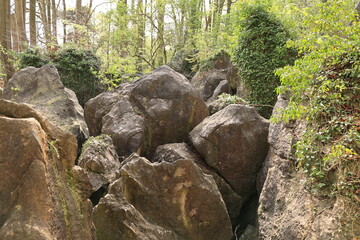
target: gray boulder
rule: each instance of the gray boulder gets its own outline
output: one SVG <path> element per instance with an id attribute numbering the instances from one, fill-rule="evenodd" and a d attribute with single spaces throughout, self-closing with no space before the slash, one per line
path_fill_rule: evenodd
<path id="1" fill-rule="evenodd" d="M 211 116 L 207 118 L 190 132 L 190 138 L 195 148 L 204 158 L 208 165 L 214 168 L 231 186 L 235 192 L 241 196 L 248 196 L 254 191 L 255 187 L 256 176 L 267 153 L 268 147 L 267 139 L 268 131 L 269 121 L 260 116 L 255 109 L 244 105 L 230 105 Z"/>
<path id="2" fill-rule="evenodd" d="M 164 239 L 199 240 L 217 239 L 226 240 L 232 238 L 231 224 L 224 203 L 212 177 L 204 173 L 191 160 L 180 160 L 173 162 L 151 163 L 146 158 L 141 158 L 135 154 L 130 157 L 120 171 L 120 178 L 111 185 L 107 194 L 94 209 L 94 214 L 93 218 L 97 233 L 97 239 L 101 240 L 106 239 Z"/>
<path id="3" fill-rule="evenodd" d="M 185 77 L 165 65 L 154 70 L 154 72 L 132 83 L 127 83 L 122 85 L 117 89 L 113 91 L 101 94 L 87 102 L 85 106 L 85 118 L 92 134 L 104 133 L 110 135 L 113 141 L 119 156 L 128 156 L 134 152 L 147 156 L 151 155 L 157 146 L 167 143 L 187 141 L 188 137 L 188 133 L 209 114 L 206 105 L 197 92 L 186 79 Z"/>
<path id="4" fill-rule="evenodd" d="M 84 119 L 82 107 L 79 104 L 74 92 L 64 87 L 60 79 L 60 77 L 55 67 L 50 65 L 46 65 L 40 68 L 29 67 L 19 71 L 10 79 L 5 88 L 3 95 L 4 99 L 10 100 L 20 103 L 26 103 L 49 119 L 53 123 L 62 129 L 71 132 L 77 139 L 80 146 L 88 137 L 88 129 Z"/>
<path id="5" fill-rule="evenodd" d="M 226 76 L 227 74 L 226 70 L 222 69 L 215 69 L 204 72 L 197 72 L 193 78 L 192 78 L 191 82 L 194 86 L 198 90 L 205 101 L 207 100 L 213 95 L 214 91 L 220 83 L 221 81 L 226 80 Z"/>
<path id="6" fill-rule="evenodd" d="M 214 101 L 218 98 L 218 96 L 222 94 L 222 93 L 226 93 L 230 94 L 231 90 L 230 88 L 229 81 L 227 80 L 222 80 L 215 89 L 212 96 L 208 100 L 210 103 Z"/>
<path id="7" fill-rule="evenodd" d="M 264 240 L 301 240 L 308 240 L 349 239 L 345 236 L 342 236 L 339 230 L 345 203 L 340 199 L 329 199 L 319 198 L 313 195 L 306 189 L 305 184 L 307 177 L 302 173 L 295 170 L 293 146 L 302 134 L 305 126 L 301 123 L 292 122 L 292 123 L 270 123 L 268 140 L 270 144 L 270 148 L 262 169 L 259 173 L 258 182 L 258 190 L 260 194 L 258 211 L 259 239 Z M 286 107 L 289 98 L 283 96 L 279 96 L 273 114 L 281 107 Z"/>
<path id="8" fill-rule="evenodd" d="M 107 185 L 116 180 L 117 176 L 117 172 L 120 168 L 120 162 L 111 138 L 106 135 L 101 135 L 97 137 L 91 137 L 87 140 L 83 146 L 82 153 L 78 160 L 78 165 L 87 171 L 88 177 L 92 186 L 92 192 L 99 190 L 102 186 Z"/>
<path id="9" fill-rule="evenodd" d="M 152 161 L 161 162 L 174 162 L 178 160 L 190 160 L 196 163 L 198 167 L 200 167 L 204 173 L 211 175 L 214 179 L 225 203 L 231 222 L 234 227 L 237 223 L 240 214 L 240 210 L 243 204 L 245 199 L 240 196 L 234 192 L 226 181 L 221 177 L 210 167 L 206 163 L 199 154 L 194 153 L 194 152 L 187 144 L 183 143 L 175 143 L 171 144 L 167 144 L 159 146 L 153 156 Z"/>

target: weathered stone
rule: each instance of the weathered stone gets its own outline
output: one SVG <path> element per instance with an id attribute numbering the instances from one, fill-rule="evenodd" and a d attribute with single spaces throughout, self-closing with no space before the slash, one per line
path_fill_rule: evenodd
<path id="1" fill-rule="evenodd" d="M 64 88 L 59 75 L 55 67 L 50 65 L 46 65 L 40 68 L 29 67 L 18 72 L 10 79 L 5 88 L 3 94 L 5 99 L 21 103 L 26 103 L 46 117 L 54 124 L 62 129 L 71 133 L 77 138 L 79 145 L 88 137 L 88 129 L 84 121 L 83 110 L 78 101 L 74 92 L 68 89 Z"/>
<path id="2" fill-rule="evenodd" d="M 92 239 L 92 229 L 89 219 L 90 212 L 86 201 L 80 199 L 78 193 L 71 188 L 71 169 L 75 161 L 77 153 L 77 143 L 75 137 L 69 133 L 65 132 L 49 122 L 46 118 L 25 104 L 20 104 L 0 99 L 0 212 L 0 239 L 13 240 L 25 239 L 32 240 L 73 239 Z"/>
<path id="3" fill-rule="evenodd" d="M 78 161 L 78 165 L 86 170 L 88 174 L 89 179 L 92 185 L 92 191 L 94 192 L 98 190 L 99 188 L 112 182 L 117 178 L 117 172 L 120 168 L 120 162 L 111 138 L 106 135 L 101 135 L 97 137 L 92 137 L 87 140 L 84 145 L 82 153 Z"/>
<path id="4" fill-rule="evenodd" d="M 104 133 L 110 135 L 113 141 L 119 156 L 128 156 L 132 153 L 135 152 L 148 156 L 154 151 L 157 146 L 167 143 L 186 141 L 188 138 L 188 133 L 209 114 L 206 105 L 197 92 L 186 79 L 185 77 L 166 66 L 163 66 L 158 68 L 152 73 L 132 83 L 123 84 L 116 90 L 101 94 L 95 98 L 90 100 L 85 106 L 85 117 L 92 134 Z"/>
<path id="5" fill-rule="evenodd" d="M 153 162 L 173 162 L 179 160 L 190 160 L 194 162 L 201 168 L 204 173 L 211 175 L 214 179 L 218 187 L 226 206 L 231 222 L 234 226 L 236 224 L 240 214 L 240 210 L 244 202 L 244 198 L 235 193 L 231 188 L 224 180 L 224 179 L 217 174 L 216 171 L 209 167 L 199 154 L 195 154 L 186 143 L 174 143 L 172 144 L 167 144 L 159 146 L 156 150 L 152 159 Z"/>
<path id="6" fill-rule="evenodd" d="M 222 69 L 212 69 L 214 70 L 210 70 L 202 72 L 197 72 L 191 81 L 191 82 L 197 90 L 198 89 L 200 93 L 204 100 L 207 100 L 213 95 L 214 91 L 220 83 L 221 81 L 226 80 L 226 76 L 227 74 L 226 70 Z"/>
<path id="7" fill-rule="evenodd" d="M 228 93 L 229 95 L 231 91 L 230 86 L 228 80 L 222 80 L 215 89 L 212 96 L 208 99 L 208 103 L 209 102 L 215 101 L 218 97 L 220 95 L 223 93 Z"/>
<path id="8" fill-rule="evenodd" d="M 94 209 L 94 221 L 97 231 L 97 239 L 181 239 L 185 240 L 219 239 L 224 240 L 232 238 L 231 225 L 221 196 L 212 177 L 203 173 L 191 160 L 180 160 L 170 163 L 165 162 L 159 163 L 150 163 L 147 159 L 141 158 L 136 155 L 132 156 L 120 170 L 120 178 L 111 185 L 107 194 Z"/>
<path id="9" fill-rule="evenodd" d="M 268 150 L 267 138 L 269 122 L 260 116 L 255 109 L 244 105 L 239 105 L 233 104 L 207 118 L 190 132 L 190 138 L 195 148 L 204 158 L 207 163 L 212 167 L 229 183 L 236 193 L 243 197 L 247 196 L 253 192 L 255 188 L 256 175 L 259 170 Z"/>
<path id="10" fill-rule="evenodd" d="M 258 190 L 260 194 L 258 211 L 259 239 L 268 240 L 282 239 L 291 240 L 307 240 L 348 239 L 345 237 L 341 237 L 339 229 L 341 216 L 343 209 L 341 200 L 327 199 L 320 199 L 313 195 L 305 189 L 306 176 L 300 172 L 295 171 L 293 151 L 293 145 L 301 135 L 304 127 L 303 124 L 295 123 L 290 124 L 278 123 L 271 123 L 270 126 L 268 140 L 270 144 L 270 148 L 262 169 L 259 173 L 258 184 Z M 274 111 L 281 107 L 287 106 L 287 99 L 283 96 L 279 96 Z"/>
<path id="11" fill-rule="evenodd" d="M 204 100 L 208 100 L 209 102 L 215 100 L 217 95 L 222 94 L 218 92 L 214 93 L 216 89 L 222 81 L 227 80 L 227 86 L 221 86 L 222 90 L 220 91 L 230 93 L 231 89 L 236 89 L 239 84 L 243 84 L 238 75 L 238 71 L 233 65 L 230 58 L 229 54 L 223 51 L 221 51 L 214 57 L 206 62 L 201 66 L 199 70 L 191 80 L 191 82 L 194 86 L 201 94 Z"/>

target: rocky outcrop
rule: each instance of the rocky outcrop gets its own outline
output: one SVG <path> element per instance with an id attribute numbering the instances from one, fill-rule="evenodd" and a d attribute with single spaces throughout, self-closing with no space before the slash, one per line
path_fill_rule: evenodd
<path id="1" fill-rule="evenodd" d="M 268 140 L 270 144 L 270 149 L 262 170 L 259 175 L 258 188 L 261 193 L 260 195 L 258 213 L 259 235 L 259 239 L 268 240 L 308 240 L 315 239 L 319 240 L 336 239 L 347 239 L 340 236 L 339 227 L 343 204 L 339 200 L 331 199 L 320 199 L 313 195 L 305 188 L 306 176 L 299 172 L 295 171 L 295 165 L 293 153 L 293 145 L 301 135 L 304 126 L 300 123 L 291 122 L 286 124 L 282 123 L 271 123 L 270 126 Z M 283 96 L 279 96 L 278 101 L 274 109 L 286 106 L 288 100 Z"/>
<path id="2" fill-rule="evenodd" d="M 78 161 L 78 165 L 87 171 L 88 177 L 90 182 L 92 186 L 92 192 L 97 192 L 100 188 L 108 185 L 112 182 L 116 180 L 117 176 L 117 172 L 120 168 L 120 162 L 111 138 L 106 135 L 101 135 L 97 137 L 91 137 L 87 140 L 83 146 L 82 153 Z"/>
<path id="3" fill-rule="evenodd" d="M 26 103 L 46 117 L 54 124 L 62 129 L 71 133 L 77 138 L 79 144 L 83 143 L 88 137 L 88 129 L 85 123 L 82 107 L 79 104 L 74 92 L 64 87 L 60 79 L 60 77 L 55 67 L 50 65 L 46 65 L 40 68 L 29 67 L 18 72 L 10 79 L 5 88 L 3 94 L 5 99 L 21 103 Z"/>
<path id="4" fill-rule="evenodd" d="M 255 109 L 244 105 L 239 105 L 233 104 L 207 118 L 190 132 L 190 138 L 195 148 L 204 158 L 208 165 L 212 167 L 228 182 L 235 192 L 241 196 L 248 196 L 254 191 L 256 176 L 267 153 L 268 147 L 267 138 L 269 122 L 260 116 Z"/>
<path id="5" fill-rule="evenodd" d="M 184 143 L 175 143 L 171 144 L 162 145 L 157 148 L 152 161 L 161 162 L 174 162 L 178 160 L 190 160 L 197 164 L 197 166 L 201 168 L 204 173 L 211 175 L 214 179 L 225 203 L 231 222 L 234 227 L 238 223 L 238 219 L 240 214 L 240 210 L 244 202 L 244 198 L 235 193 L 222 177 L 217 174 L 216 171 L 209 167 L 199 154 L 194 153 L 188 145 Z"/>
<path id="6" fill-rule="evenodd" d="M 212 95 L 208 100 L 208 102 L 212 102 L 216 100 L 221 94 L 226 93 L 230 94 L 231 92 L 230 85 L 228 80 L 222 80 L 215 89 Z"/>
<path id="7" fill-rule="evenodd" d="M 111 185 L 107 194 L 94 209 L 94 222 L 99 240 L 108 239 L 179 239 L 187 240 L 218 239 L 224 240 L 232 238 L 231 224 L 224 203 L 213 179 L 210 175 L 205 174 L 190 160 L 180 160 L 173 162 L 150 163 L 147 159 L 132 155 L 129 159 L 125 160 L 126 164 L 120 169 L 120 178 Z"/>
<path id="8" fill-rule="evenodd" d="M 166 66 L 163 66 L 158 68 L 152 73 L 132 83 L 125 83 L 115 90 L 101 94 L 87 102 L 85 106 L 85 118 L 88 124 L 91 134 L 95 134 L 104 133 L 110 135 L 118 152 L 119 156 L 128 156 L 134 152 L 147 156 L 151 155 L 157 146 L 167 143 L 187 141 L 188 137 L 188 133 L 209 114 L 206 105 L 197 92 L 186 79 L 185 77 Z"/>
<path id="9" fill-rule="evenodd" d="M 204 100 L 210 102 L 216 99 L 218 95 L 225 92 L 227 93 L 231 93 L 233 89 L 237 89 L 237 86 L 242 83 L 239 78 L 237 73 L 237 69 L 233 65 L 229 56 L 225 51 L 221 51 L 214 57 L 206 62 L 201 66 L 199 70 L 191 80 L 191 82 L 194 86 L 201 94 Z"/>
<path id="10" fill-rule="evenodd" d="M 77 155 L 77 143 L 75 137 L 69 133 L 62 130 L 51 123 L 42 115 L 24 104 L 20 104 L 0 99 L 0 207 L 0 239 L 13 240 L 26 239 L 31 240 L 76 239 L 92 239 L 93 234 L 90 219 L 88 202 L 80 198 L 73 184 L 73 179 L 71 175 L 71 170 Z"/>

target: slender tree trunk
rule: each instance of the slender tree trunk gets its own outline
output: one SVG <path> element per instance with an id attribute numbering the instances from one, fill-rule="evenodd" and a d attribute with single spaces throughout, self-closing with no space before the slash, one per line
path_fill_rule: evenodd
<path id="1" fill-rule="evenodd" d="M 29 11 L 29 16 L 30 34 L 30 45 L 32 46 L 36 46 L 37 41 L 37 36 L 36 19 L 36 0 L 30 0 Z"/>
<path id="2" fill-rule="evenodd" d="M 48 16 L 47 6 L 47 2 L 44 0 L 39 0 L 38 3 L 39 8 L 40 10 L 41 20 L 43 24 L 44 30 L 44 34 L 46 45 L 49 45 L 51 42 L 51 27 Z"/>
<path id="3" fill-rule="evenodd" d="M 82 6 L 82 0 L 76 0 L 75 17 L 75 23 L 79 25 L 80 25 L 82 21 L 81 22 L 82 14 L 81 8 Z M 75 34 L 74 39 L 76 43 L 78 43 L 80 38 L 80 33 L 76 26 L 75 25 L 74 34 Z"/>
<path id="4" fill-rule="evenodd" d="M 165 2 L 161 0 L 158 0 L 157 2 L 158 18 L 157 16 L 158 28 L 158 34 L 157 32 L 158 38 L 158 42 L 159 46 L 157 62 L 158 65 L 162 65 L 166 63 L 167 61 L 164 37 L 164 32 L 165 12 Z"/>
<path id="5" fill-rule="evenodd" d="M 9 60 L 11 59 L 11 57 L 8 53 L 7 51 L 12 49 L 11 48 L 11 44 L 10 23 L 10 0 L 0 0 L 0 54 L 0 60 L 3 67 L 5 76 L 3 77 L 5 84 L 6 84 L 13 74 L 14 72 L 14 68 Z"/>
<path id="6" fill-rule="evenodd" d="M 66 28 L 67 26 L 66 22 L 67 18 L 66 0 L 63 0 L 63 21 L 64 19 L 63 24 L 63 42 L 65 45 L 67 38 L 67 32 Z"/>
<path id="7" fill-rule="evenodd" d="M 58 43 L 57 36 L 57 9 L 56 5 L 55 0 L 51 0 L 51 11 L 52 13 L 51 17 L 52 31 L 52 35 L 53 41 L 56 45 Z"/>
<path id="8" fill-rule="evenodd" d="M 142 62 L 144 59 L 145 36 L 145 21 L 144 7 L 143 0 L 137 0 L 137 14 L 138 18 L 137 25 L 137 32 L 138 36 L 137 43 L 137 52 L 136 54 L 138 59 L 137 64 L 137 69 L 140 73 L 142 70 Z"/>
<path id="9" fill-rule="evenodd" d="M 15 10 L 16 24 L 17 38 L 18 36 L 17 42 L 18 40 L 18 49 L 19 51 L 23 50 L 25 44 L 26 46 L 27 42 L 27 39 L 25 25 L 25 8 L 24 1 L 22 0 L 15 0 Z"/>

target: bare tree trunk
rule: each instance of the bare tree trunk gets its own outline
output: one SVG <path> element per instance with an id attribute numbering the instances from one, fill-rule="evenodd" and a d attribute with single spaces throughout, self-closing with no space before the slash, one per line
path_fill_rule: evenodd
<path id="1" fill-rule="evenodd" d="M 51 27 L 48 16 L 47 7 L 47 1 L 43 0 L 39 0 L 38 3 L 39 8 L 40 10 L 41 20 L 43 24 L 44 29 L 45 41 L 48 46 L 51 42 Z"/>
<path id="2" fill-rule="evenodd" d="M 144 7 L 143 0 L 137 0 L 137 13 L 138 17 L 137 24 L 137 31 L 138 35 L 137 44 L 137 51 L 136 55 L 138 59 L 137 64 L 137 69 L 140 73 L 142 70 L 142 62 L 144 59 L 145 36 L 145 21 Z"/>
<path id="3" fill-rule="evenodd" d="M 82 20 L 81 22 L 82 15 L 81 13 L 82 13 L 81 9 L 82 5 L 82 0 L 76 0 L 75 17 L 75 23 L 77 24 L 81 24 Z M 74 34 L 75 34 L 74 39 L 77 44 L 80 38 L 80 34 L 76 26 L 75 25 Z"/>
<path id="4" fill-rule="evenodd" d="M 52 31 L 52 35 L 53 41 L 56 45 L 58 43 L 57 36 L 57 9 L 56 5 L 55 0 L 51 0 L 51 11 L 52 13 L 51 17 Z"/>
<path id="5" fill-rule="evenodd" d="M 66 4 L 66 0 L 63 0 L 63 20 L 64 18 L 63 25 L 63 42 L 65 45 L 67 38 L 67 32 L 66 28 L 67 26 L 66 22 L 67 16 Z"/>
<path id="6" fill-rule="evenodd" d="M 36 46 L 37 41 L 37 36 L 36 19 L 36 0 L 30 0 L 29 13 L 30 31 L 30 45 L 32 46 Z"/>
<path id="7" fill-rule="evenodd" d="M 7 51 L 11 50 L 10 17 L 10 0 L 0 0 L 0 45 L 1 43 L 0 50 L 0 60 L 2 64 L 5 74 L 3 78 L 5 83 L 6 84 L 13 74 L 14 72 L 14 68 L 9 60 L 11 59 Z"/>
<path id="8" fill-rule="evenodd" d="M 158 42 L 159 46 L 158 55 L 157 61 L 158 65 L 162 65 L 166 63 L 167 62 L 167 58 L 166 54 L 164 36 L 164 31 L 165 11 L 165 2 L 161 0 L 158 0 L 157 2 L 158 18 L 157 20 L 158 24 L 158 34 L 157 32 L 158 38 Z"/>
<path id="9" fill-rule="evenodd" d="M 17 34 L 18 40 L 17 38 L 19 48 L 18 49 L 19 51 L 23 50 L 24 45 L 28 44 L 27 43 L 27 39 L 25 25 L 25 10 L 24 1 L 22 0 L 15 0 L 15 6 L 16 26 Z"/>

